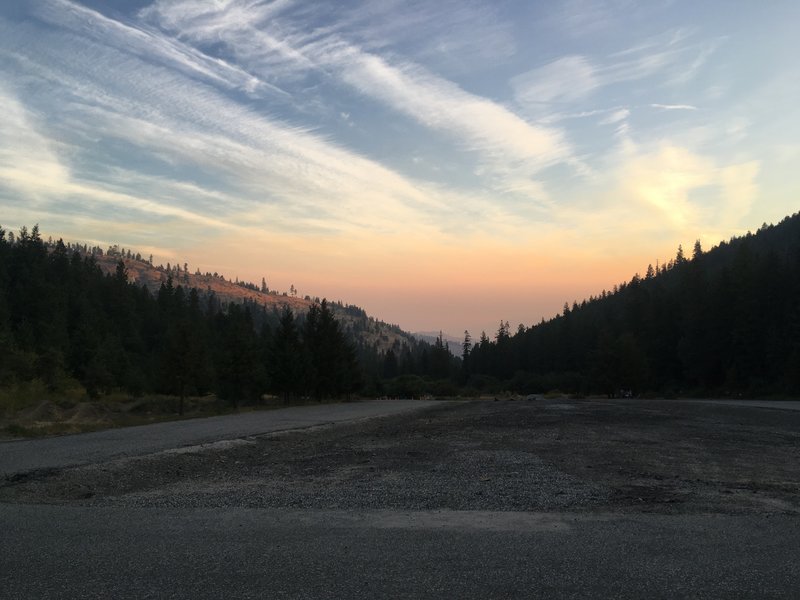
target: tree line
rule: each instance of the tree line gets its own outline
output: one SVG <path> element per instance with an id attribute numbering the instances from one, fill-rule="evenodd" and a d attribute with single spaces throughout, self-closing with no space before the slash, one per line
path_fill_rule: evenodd
<path id="1" fill-rule="evenodd" d="M 131 394 L 160 393 L 183 397 L 213 393 L 232 404 L 253 403 L 268 393 L 290 402 L 303 398 L 340 398 L 355 394 L 405 397 L 489 393 L 505 390 L 531 394 L 557 389 L 567 392 L 616 394 L 795 394 L 800 392 L 800 213 L 704 252 L 698 241 L 688 257 L 680 246 L 674 259 L 584 301 L 565 305 L 561 314 L 528 328 L 501 321 L 492 339 L 483 332 L 476 340 L 466 331 L 461 356 L 453 356 L 441 334 L 434 344 L 402 339 L 399 328 L 374 321 L 358 307 L 314 301 L 306 314 L 245 303 L 222 302 L 213 292 L 177 285 L 171 276 L 154 292 L 130 282 L 122 259 L 113 274 L 103 274 L 92 251 L 41 240 L 37 226 L 13 234 L 0 230 L 0 390 L 36 381 L 55 394 L 78 387 L 93 397 L 118 391 Z M 398 334 L 387 348 L 387 332 Z"/>

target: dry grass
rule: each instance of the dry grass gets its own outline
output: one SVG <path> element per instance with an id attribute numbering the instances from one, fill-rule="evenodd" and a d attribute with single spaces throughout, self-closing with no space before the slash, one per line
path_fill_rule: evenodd
<path id="1" fill-rule="evenodd" d="M 112 394 L 93 401 L 85 397 L 77 401 L 64 397 L 44 395 L 37 401 L 17 410 L 7 410 L 4 417 L 0 416 L 0 439 L 30 438 L 79 433 L 177 420 L 207 417 L 235 413 L 278 409 L 288 405 L 276 396 L 265 395 L 258 404 L 233 407 L 229 402 L 219 399 L 214 395 L 187 397 L 184 403 L 184 415 L 178 415 L 179 397 L 163 395 L 151 395 L 135 398 L 122 394 Z M 292 401 L 292 406 L 320 403 L 312 399 Z"/>
<path id="2" fill-rule="evenodd" d="M 243 302 L 247 300 L 268 308 L 288 306 L 294 311 L 302 312 L 307 310 L 311 302 L 303 298 L 273 293 L 264 293 L 246 288 L 219 277 L 186 273 L 181 272 L 177 277 L 173 277 L 173 285 L 212 291 L 223 301 Z M 157 293 L 162 283 L 166 283 L 170 274 L 141 261 L 124 259 L 124 261 L 131 281 L 139 285 L 144 285 L 153 293 Z M 113 273 L 120 257 L 110 256 L 97 256 L 96 260 L 103 271 L 107 273 Z"/>

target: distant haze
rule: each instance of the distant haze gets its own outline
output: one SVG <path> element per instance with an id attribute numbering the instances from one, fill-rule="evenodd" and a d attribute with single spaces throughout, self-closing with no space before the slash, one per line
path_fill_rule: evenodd
<path id="1" fill-rule="evenodd" d="M 0 225 L 10 230 L 40 222 L 42 233 L 102 245 L 120 244 L 163 262 L 188 262 L 191 267 L 286 290 L 353 303 L 406 330 L 493 333 L 501 320 L 529 325 L 560 311 L 563 304 L 601 292 L 700 240 L 705 247 L 795 212 L 800 194 L 800 67 L 797 31 L 800 3 L 790 0 L 759 3 L 601 0 L 537 2 L 375 2 L 371 0 L 316 3 L 287 0 L 139 0 L 11 0 L 0 3 Z"/>

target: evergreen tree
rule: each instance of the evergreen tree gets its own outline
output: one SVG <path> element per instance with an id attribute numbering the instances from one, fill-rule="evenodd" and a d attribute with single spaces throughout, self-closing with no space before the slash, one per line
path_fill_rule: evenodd
<path id="1" fill-rule="evenodd" d="M 462 372 L 464 381 L 468 378 L 470 370 L 470 356 L 472 349 L 471 337 L 469 331 L 465 329 L 464 334 L 464 339 L 462 343 Z"/>
<path id="2" fill-rule="evenodd" d="M 696 261 L 702 256 L 703 252 L 700 240 L 699 239 L 695 241 L 695 242 L 693 250 L 693 255 L 692 257 L 694 261 Z"/>
<path id="3" fill-rule="evenodd" d="M 228 308 L 227 315 L 218 314 L 216 318 L 217 344 L 215 362 L 215 369 L 217 380 L 217 394 L 222 398 L 229 400 L 235 408 L 240 401 L 257 401 L 266 390 L 267 368 L 261 360 L 262 356 L 258 346 L 258 340 L 250 309 L 233 303 Z"/>
<path id="4" fill-rule="evenodd" d="M 278 326 L 272 338 L 271 360 L 269 366 L 270 378 L 273 391 L 281 396 L 287 402 L 298 396 L 302 388 L 302 381 L 306 371 L 303 356 L 303 352 L 293 312 L 287 305 L 283 308 Z"/>
<path id="5" fill-rule="evenodd" d="M 383 364 L 383 377 L 386 379 L 392 379 L 398 376 L 399 372 L 397 357 L 394 351 L 390 348 L 385 354 Z"/>
<path id="6" fill-rule="evenodd" d="M 306 317 L 303 339 L 308 358 L 308 377 L 312 395 L 319 400 L 329 397 L 338 397 L 350 393 L 359 386 L 360 378 L 354 358 L 354 351 L 344 338 L 339 324 L 334 317 L 326 300 L 324 298 L 320 304 L 313 303 Z"/>
<path id="7" fill-rule="evenodd" d="M 440 331 L 430 352 L 429 357 L 429 374 L 436 379 L 443 379 L 448 377 L 450 373 L 450 366 L 452 357 L 447 344 L 443 338 L 443 332 Z"/>

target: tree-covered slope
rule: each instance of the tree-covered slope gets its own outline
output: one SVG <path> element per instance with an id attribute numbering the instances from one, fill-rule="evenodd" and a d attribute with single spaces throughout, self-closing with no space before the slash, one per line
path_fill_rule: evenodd
<path id="1" fill-rule="evenodd" d="M 320 298 L 307 295 L 300 296 L 293 284 L 287 292 L 269 288 L 265 277 L 259 284 L 228 277 L 216 272 L 201 272 L 200 268 L 190 269 L 188 264 L 153 264 L 152 257 L 146 258 L 137 252 L 114 245 L 105 249 L 79 244 L 67 243 L 68 251 L 77 251 L 84 256 L 91 255 L 104 273 L 113 275 L 119 261 L 124 262 L 130 283 L 146 287 L 154 296 L 170 277 L 174 285 L 189 289 L 195 288 L 204 297 L 212 295 L 223 306 L 233 303 L 265 308 L 272 316 L 272 325 L 276 324 L 280 313 L 287 305 L 297 316 L 306 314 L 312 305 L 320 302 Z M 367 346 L 383 353 L 391 348 L 401 348 L 405 345 L 416 346 L 416 337 L 395 326 L 370 316 L 360 307 L 333 300 L 329 305 L 344 331 L 355 345 Z M 44 245 L 52 247 L 54 242 L 48 240 Z"/>
<path id="2" fill-rule="evenodd" d="M 648 267 L 646 273 L 583 302 L 565 306 L 562 315 L 511 335 L 503 326 L 493 341 L 485 338 L 471 347 L 464 365 L 466 380 L 476 387 L 497 379 L 520 391 L 538 391 L 557 388 L 576 392 L 617 394 L 622 390 L 637 393 L 645 391 L 721 394 L 800 392 L 800 213 L 772 226 L 763 226 L 757 233 L 731 239 L 705 253 L 697 243 L 690 258 L 680 249 L 675 259 L 658 268 Z"/>
<path id="3" fill-rule="evenodd" d="M 195 288 L 185 269 L 156 269 L 139 258 L 118 252 L 102 253 L 42 240 L 36 226 L 30 232 L 24 227 L 17 236 L 0 229 L 0 393 L 13 400 L 22 388 L 33 386 L 56 396 L 76 389 L 93 397 L 113 392 L 134 394 L 153 392 L 178 395 L 214 393 L 232 402 L 255 401 L 269 392 L 289 400 L 298 397 L 325 398 L 346 396 L 363 390 L 381 374 L 386 350 L 365 334 L 375 334 L 386 347 L 414 358 L 425 354 L 427 345 L 412 339 L 407 345 L 400 330 L 376 321 L 356 307 L 257 291 L 259 298 L 219 296 L 210 285 Z M 392 344 L 386 330 L 396 334 Z M 276 297 L 276 303 L 257 300 Z"/>

